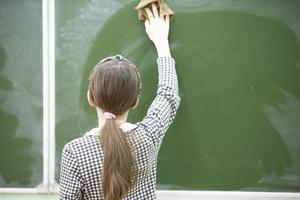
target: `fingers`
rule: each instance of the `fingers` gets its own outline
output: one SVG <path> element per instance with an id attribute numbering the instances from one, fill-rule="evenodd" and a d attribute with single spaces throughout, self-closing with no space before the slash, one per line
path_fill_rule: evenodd
<path id="1" fill-rule="evenodd" d="M 151 4 L 152 8 L 152 12 L 149 7 L 144 8 L 144 10 L 147 16 L 148 20 L 147 24 L 148 22 L 149 24 L 151 20 L 154 19 L 159 19 L 164 21 L 168 23 L 170 22 L 170 17 L 169 15 L 165 15 L 161 13 L 161 9 L 160 7 L 158 12 L 158 10 L 155 4 L 156 3 L 153 3 Z M 145 23 L 146 25 L 146 20 Z"/>
<path id="2" fill-rule="evenodd" d="M 144 9 L 149 19 L 154 18 L 161 18 L 161 17 L 157 8 L 155 4 L 156 3 L 153 3 L 151 4 L 152 8 L 151 7 L 152 11 L 147 7 L 145 8 Z"/>
<path id="3" fill-rule="evenodd" d="M 160 19 L 163 20 L 164 20 L 164 15 L 162 13 L 162 9 L 163 8 L 159 7 L 159 11 Z"/>
<path id="4" fill-rule="evenodd" d="M 156 6 L 155 3 L 152 3 L 152 11 L 155 18 L 159 18 L 160 17 Z"/>
<path id="5" fill-rule="evenodd" d="M 165 15 L 165 20 L 169 25 L 170 19 L 170 15 Z"/>
<path id="6" fill-rule="evenodd" d="M 148 19 L 150 19 L 154 17 L 153 14 L 150 9 L 146 7 L 145 9 L 144 9 L 147 15 Z"/>

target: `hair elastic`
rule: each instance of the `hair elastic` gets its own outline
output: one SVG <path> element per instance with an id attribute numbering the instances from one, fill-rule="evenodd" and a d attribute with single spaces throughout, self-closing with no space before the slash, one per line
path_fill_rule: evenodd
<path id="1" fill-rule="evenodd" d="M 107 112 L 102 113 L 104 114 L 105 119 L 116 119 L 116 115 L 112 114 L 114 113 Z"/>

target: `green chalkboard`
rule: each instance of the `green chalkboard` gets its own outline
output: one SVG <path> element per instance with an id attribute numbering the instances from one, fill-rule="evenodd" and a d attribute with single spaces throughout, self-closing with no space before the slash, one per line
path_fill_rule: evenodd
<path id="1" fill-rule="evenodd" d="M 295 0 L 243 1 L 227 1 L 215 0 L 205 1 L 191 0 L 187 1 L 173 0 L 168 2 L 177 14 L 172 22 L 170 39 L 172 51 L 177 63 L 177 70 L 179 78 L 180 94 L 182 101 L 175 121 L 167 133 L 159 155 L 158 164 L 158 185 L 160 189 L 189 190 L 290 191 L 300 191 L 300 42 L 300 1 Z M 105 56 L 120 53 L 129 58 L 137 65 L 142 75 L 143 89 L 139 107 L 129 115 L 129 122 L 135 122 L 141 120 L 155 95 L 157 83 L 156 56 L 153 45 L 149 41 L 145 34 L 143 23 L 137 21 L 137 13 L 132 9 L 137 1 L 80 1 L 71 5 L 67 2 L 57 1 L 57 50 L 56 65 L 57 123 L 56 127 L 57 149 L 57 166 L 59 166 L 61 149 L 66 142 L 81 135 L 97 124 L 95 112 L 87 105 L 86 96 L 88 74 L 97 61 Z"/>
<path id="2" fill-rule="evenodd" d="M 42 82 L 42 1 L 32 0 L 0 0 L 0 128 L 1 132 L 0 137 L 0 187 L 35 187 L 42 182 L 42 177 L 43 171 L 42 166 L 43 162 L 42 155 L 43 148 L 42 144 L 43 132 L 43 105 Z"/>

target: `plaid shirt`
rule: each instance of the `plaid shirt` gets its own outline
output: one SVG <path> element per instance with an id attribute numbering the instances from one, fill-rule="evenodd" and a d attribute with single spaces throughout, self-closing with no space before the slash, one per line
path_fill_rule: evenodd
<path id="1" fill-rule="evenodd" d="M 156 199 L 155 191 L 156 183 L 157 155 L 165 133 L 174 119 L 181 100 L 178 93 L 178 84 L 174 59 L 169 57 L 161 57 L 157 59 L 159 77 L 157 95 L 148 110 L 146 115 L 143 120 L 134 124 L 126 123 L 119 126 L 127 136 L 127 140 L 133 147 L 133 155 L 137 162 L 137 168 L 138 172 L 136 183 L 123 200 L 149 200 Z M 101 174 L 103 171 L 103 152 L 97 136 L 99 132 L 98 128 L 94 128 L 79 138 L 73 140 L 64 146 L 62 155 L 60 177 L 60 185 L 59 198 L 62 200 L 72 200 L 79 199 L 100 200 L 104 199 L 102 188 Z"/>

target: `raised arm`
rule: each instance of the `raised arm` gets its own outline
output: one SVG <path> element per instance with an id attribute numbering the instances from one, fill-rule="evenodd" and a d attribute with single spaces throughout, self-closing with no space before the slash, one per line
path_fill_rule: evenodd
<path id="1" fill-rule="evenodd" d="M 153 141 L 157 148 L 159 148 L 162 141 L 163 137 L 169 126 L 173 121 L 174 119 L 181 100 L 178 94 L 178 84 L 176 71 L 175 66 L 175 60 L 171 56 L 168 39 L 169 29 L 169 16 L 160 16 L 155 6 L 152 4 L 152 12 L 147 8 L 145 10 L 148 16 L 148 20 L 145 21 L 145 25 L 146 31 L 149 37 L 153 42 L 157 50 L 158 56 L 157 62 L 158 68 L 158 84 L 157 95 L 150 106 L 145 117 L 144 118 L 141 123 L 142 127 L 146 130 L 146 132 Z"/>

